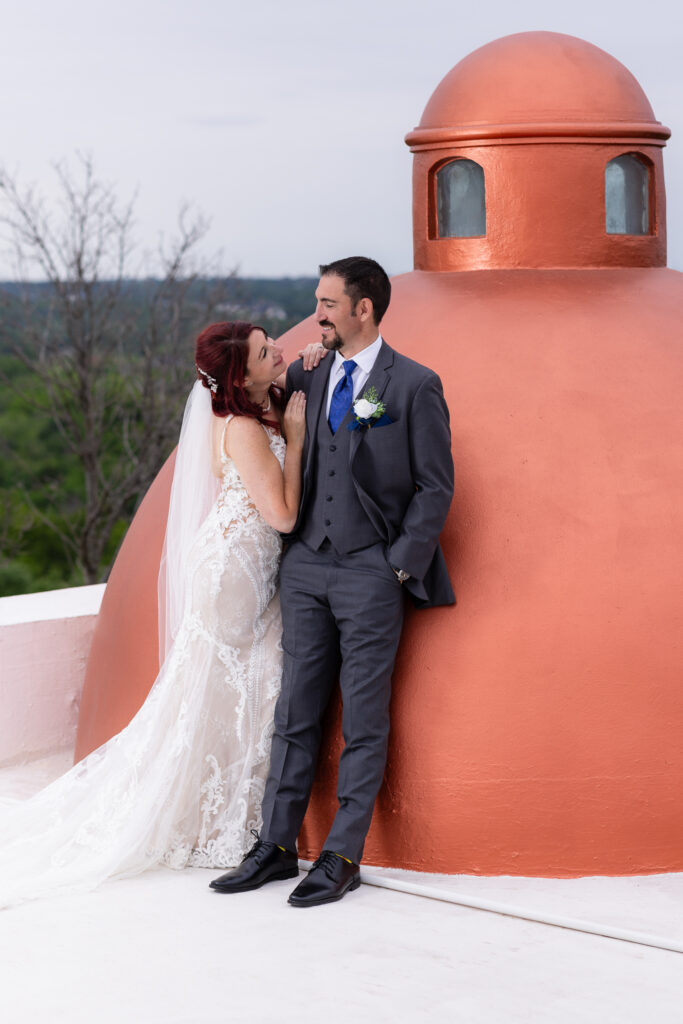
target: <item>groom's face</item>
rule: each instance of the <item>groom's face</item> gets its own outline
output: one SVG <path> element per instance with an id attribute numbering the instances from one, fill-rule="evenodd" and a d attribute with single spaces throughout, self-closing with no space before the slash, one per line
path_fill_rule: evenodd
<path id="1" fill-rule="evenodd" d="M 322 332 L 322 343 L 325 348 L 332 351 L 341 349 L 353 340 L 360 330 L 360 323 L 345 288 L 345 284 L 342 278 L 335 274 L 322 275 L 315 294 L 317 303 L 315 316 Z"/>

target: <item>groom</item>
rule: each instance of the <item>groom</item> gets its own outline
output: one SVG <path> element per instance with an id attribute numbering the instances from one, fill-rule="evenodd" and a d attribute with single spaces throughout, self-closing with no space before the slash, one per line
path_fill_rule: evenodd
<path id="1" fill-rule="evenodd" d="M 402 625 L 404 589 L 420 608 L 455 602 L 438 539 L 454 492 L 448 411 L 438 376 L 432 371 L 392 350 L 377 330 L 389 303 L 391 287 L 385 271 L 373 260 L 352 256 L 320 267 L 316 314 L 324 348 L 336 354 L 308 374 L 299 361 L 287 373 L 287 395 L 302 389 L 307 395 L 307 431 L 303 457 L 303 484 L 299 515 L 281 566 L 284 665 L 281 694 L 276 707 L 270 771 L 265 791 L 261 837 L 239 867 L 210 883 L 217 892 L 240 892 L 298 874 L 296 842 L 311 793 L 325 707 L 339 677 L 343 706 L 342 728 L 345 744 L 339 763 L 338 810 L 320 857 L 289 897 L 291 906 L 311 906 L 335 901 L 360 885 L 359 863 L 386 762 L 391 678 Z"/>

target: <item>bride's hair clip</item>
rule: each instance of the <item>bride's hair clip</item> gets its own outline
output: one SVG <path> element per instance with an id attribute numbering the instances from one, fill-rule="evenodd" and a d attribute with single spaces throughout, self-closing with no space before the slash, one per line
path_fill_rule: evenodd
<path id="1" fill-rule="evenodd" d="M 211 392 L 215 394 L 217 391 L 218 386 L 217 381 L 214 377 L 210 376 L 206 371 L 197 366 L 198 372 L 204 376 Z"/>

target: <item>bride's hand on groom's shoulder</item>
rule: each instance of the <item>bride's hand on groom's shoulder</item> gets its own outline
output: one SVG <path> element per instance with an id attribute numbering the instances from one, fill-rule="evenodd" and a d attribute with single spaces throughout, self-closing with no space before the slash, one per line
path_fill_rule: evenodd
<path id="1" fill-rule="evenodd" d="M 327 356 L 328 352 L 321 343 L 310 343 L 303 349 L 298 352 L 298 356 L 302 358 L 304 370 L 312 370 L 316 368 L 324 357 Z"/>
<path id="2" fill-rule="evenodd" d="M 284 414 L 284 430 L 286 439 L 288 445 L 293 445 L 302 446 L 304 441 L 306 425 L 305 417 L 306 403 L 306 399 L 303 391 L 296 391 L 291 395 Z"/>

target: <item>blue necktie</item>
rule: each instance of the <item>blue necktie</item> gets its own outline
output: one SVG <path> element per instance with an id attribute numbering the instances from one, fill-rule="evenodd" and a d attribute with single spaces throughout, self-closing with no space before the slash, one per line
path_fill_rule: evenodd
<path id="1" fill-rule="evenodd" d="M 353 397 L 353 386 L 352 375 L 357 365 L 354 360 L 347 360 L 342 363 L 345 376 L 337 383 L 332 394 L 328 420 L 331 431 L 334 435 L 343 420 L 352 403 Z"/>

